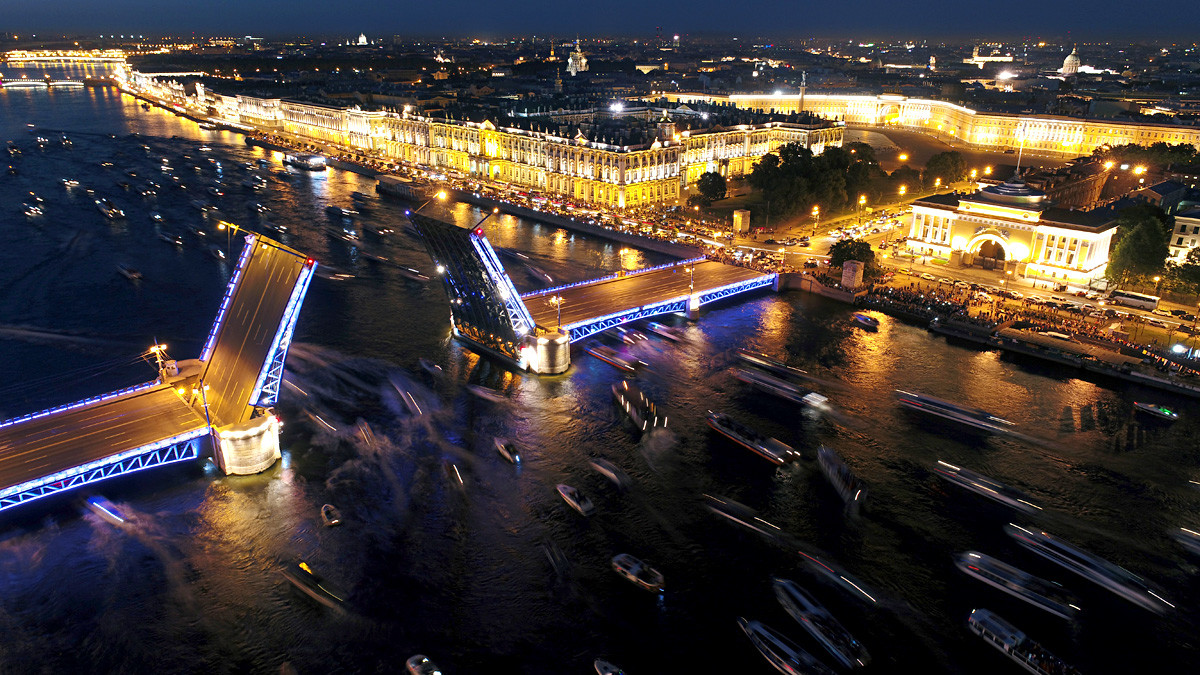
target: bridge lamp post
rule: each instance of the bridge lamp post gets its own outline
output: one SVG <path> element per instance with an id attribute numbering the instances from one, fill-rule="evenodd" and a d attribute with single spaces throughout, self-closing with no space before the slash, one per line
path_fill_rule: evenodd
<path id="1" fill-rule="evenodd" d="M 231 237 L 232 231 L 245 231 L 234 223 L 224 221 L 219 221 L 217 229 L 226 231 L 227 235 L 227 239 L 226 254 L 229 255 L 231 246 Z"/>
<path id="2" fill-rule="evenodd" d="M 406 212 L 406 214 L 419 212 L 423 208 L 435 199 L 443 201 L 447 198 L 447 194 L 444 190 L 440 190 L 434 195 L 428 199 L 411 212 Z"/>
<path id="3" fill-rule="evenodd" d="M 486 215 L 481 220 L 477 222 L 473 229 L 477 229 L 490 217 L 499 213 L 499 208 L 497 207 L 492 209 L 492 211 Z"/>
<path id="4" fill-rule="evenodd" d="M 555 295 L 548 299 L 549 303 L 556 308 L 557 319 L 556 317 L 557 330 L 561 333 L 561 307 L 563 303 L 563 299 L 561 295 Z"/>

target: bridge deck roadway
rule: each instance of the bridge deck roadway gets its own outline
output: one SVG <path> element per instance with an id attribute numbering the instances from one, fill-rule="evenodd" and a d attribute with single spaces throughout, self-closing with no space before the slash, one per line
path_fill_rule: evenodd
<path id="1" fill-rule="evenodd" d="M 549 294 L 525 298 L 525 302 L 536 324 L 544 329 L 553 330 L 556 326 L 556 308 L 548 302 L 551 295 L 562 295 L 561 325 L 567 326 L 689 294 L 690 276 L 683 265 L 569 288 Z M 754 270 L 713 261 L 703 261 L 695 264 L 694 279 L 694 290 L 696 294 L 765 275 Z"/>
<path id="2" fill-rule="evenodd" d="M 164 385 L 133 394 L 0 428 L 0 489 L 5 489 L 32 479 L 49 475 L 179 435 L 205 426 L 203 411 L 190 408 L 171 387 Z"/>
<path id="3" fill-rule="evenodd" d="M 252 411 L 250 398 L 264 364 L 267 359 L 293 291 L 307 259 L 294 251 L 260 236 L 240 279 L 218 333 L 211 355 L 201 379 L 208 385 L 207 398 L 210 413 L 215 423 L 226 425 L 246 421 Z"/>

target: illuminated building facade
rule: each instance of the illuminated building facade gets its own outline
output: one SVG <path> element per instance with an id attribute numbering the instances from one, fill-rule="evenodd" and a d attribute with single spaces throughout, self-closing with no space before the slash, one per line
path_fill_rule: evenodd
<path id="1" fill-rule="evenodd" d="M 1185 264 L 1188 253 L 1200 243 L 1200 207 L 1193 207 L 1177 213 L 1174 220 L 1174 229 L 1170 237 L 1168 263 Z"/>
<path id="2" fill-rule="evenodd" d="M 202 84 L 183 85 L 171 78 L 123 71 L 120 81 L 127 90 L 155 98 L 184 111 L 233 125 L 305 141 L 328 144 L 338 151 L 349 150 L 442 173 L 449 172 L 562 196 L 574 201 L 614 208 L 630 208 L 679 201 L 688 185 L 710 170 L 732 178 L 749 173 L 757 159 L 787 143 L 798 143 L 819 155 L 828 146 L 842 146 L 844 127 L 823 120 L 812 123 L 773 122 L 677 131 L 667 112 L 655 125 L 653 138 L 642 142 L 605 141 L 579 133 L 567 138 L 552 132 L 498 126 L 490 120 L 479 122 L 426 117 L 410 112 L 367 111 L 279 99 L 221 95 L 205 90 Z"/>
<path id="3" fill-rule="evenodd" d="M 996 265 L 1014 269 L 1019 274 L 1081 284 L 1103 275 L 1108 260 L 1112 237 L 1116 230 L 1116 214 L 1106 209 L 1087 211 L 1061 208 L 1051 204 L 1044 194 L 1015 177 L 1004 184 L 986 187 L 972 194 L 946 193 L 918 199 L 913 202 L 913 221 L 908 237 L 908 246 L 913 253 L 951 259 L 958 257 L 965 265 L 981 260 L 993 260 Z"/>
<path id="4" fill-rule="evenodd" d="M 676 102 L 731 103 L 741 108 L 782 113 L 811 112 L 829 119 L 841 120 L 847 124 L 881 127 L 893 126 L 921 132 L 951 143 L 959 143 L 983 149 L 1018 150 L 1024 141 L 1025 151 L 1070 157 L 1090 154 L 1097 147 L 1130 144 L 1149 145 L 1157 142 L 1200 145 L 1200 127 L 1084 119 L 1045 115 L 1021 115 L 981 112 L 946 102 L 887 94 L 867 95 L 808 94 L 803 97 L 793 94 L 761 95 L 715 95 L 688 93 L 661 93 L 654 96 Z"/>

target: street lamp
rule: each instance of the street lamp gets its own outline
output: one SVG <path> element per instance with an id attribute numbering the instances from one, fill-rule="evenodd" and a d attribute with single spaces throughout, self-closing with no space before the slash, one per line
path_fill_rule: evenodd
<path id="1" fill-rule="evenodd" d="M 819 220 L 820 212 L 819 205 L 814 205 L 811 212 L 814 218 L 814 223 L 812 236 L 815 237 L 819 226 Z"/>
<path id="2" fill-rule="evenodd" d="M 907 186 L 902 184 L 899 188 L 899 194 L 902 201 L 905 196 L 907 191 Z"/>
<path id="3" fill-rule="evenodd" d="M 861 222 L 862 209 L 866 202 L 866 195 L 860 195 L 858 199 L 858 224 L 861 228 L 862 223 Z"/>
<path id="4" fill-rule="evenodd" d="M 943 180 L 939 177 L 935 179 L 935 189 L 940 188 L 942 181 Z"/>
<path id="5" fill-rule="evenodd" d="M 1161 278 L 1160 276 L 1155 276 L 1154 275 L 1153 280 L 1155 283 L 1155 294 L 1157 295 L 1159 292 L 1159 285 Z"/>

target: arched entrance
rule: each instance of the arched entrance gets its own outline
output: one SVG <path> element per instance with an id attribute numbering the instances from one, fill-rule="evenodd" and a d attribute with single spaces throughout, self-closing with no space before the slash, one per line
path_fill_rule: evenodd
<path id="1" fill-rule="evenodd" d="M 882 125 L 897 124 L 900 117 L 900 106 L 896 104 L 889 104 L 881 107 L 878 117 L 878 123 Z"/>
<path id="2" fill-rule="evenodd" d="M 1004 266 L 1004 261 L 1010 257 L 1005 240 L 995 234 L 985 233 L 976 236 L 969 242 L 966 248 L 967 252 L 973 254 L 972 264 L 977 265 L 989 270 Z"/>

